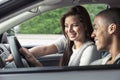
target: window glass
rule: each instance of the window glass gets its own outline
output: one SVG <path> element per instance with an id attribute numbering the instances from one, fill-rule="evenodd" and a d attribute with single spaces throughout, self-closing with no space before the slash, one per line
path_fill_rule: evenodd
<path id="1" fill-rule="evenodd" d="M 87 10 L 88 11 L 92 21 L 93 23 L 93 20 L 96 14 L 101 11 L 107 8 L 107 5 L 105 4 L 86 4 L 88 5 L 83 5 Z"/>
<path id="2" fill-rule="evenodd" d="M 28 20 L 16 27 L 15 26 L 16 30 L 15 30 L 18 35 L 19 33 L 18 38 L 22 39 L 19 41 L 22 41 L 21 43 L 26 44 L 24 43 L 29 44 L 25 42 L 32 41 L 28 43 L 35 44 L 35 42 L 34 42 L 35 40 L 32 40 L 32 38 L 35 39 L 39 39 L 37 40 L 36 41 L 36 44 L 41 43 L 47 43 L 45 42 L 51 43 L 48 41 L 54 41 L 54 39 L 60 38 L 58 37 L 62 35 L 62 30 L 60 24 L 60 19 L 61 17 L 64 13 L 65 12 L 69 9 L 67 8 L 71 8 L 69 7 L 63 7 L 65 8 L 61 8 L 49 11 L 41 14 L 35 17 Z M 100 11 L 106 8 L 106 5 L 104 4 L 86 4 L 88 5 L 83 5 L 88 11 L 92 21 L 93 23 L 94 16 Z M 27 41 L 24 41 L 23 42 L 24 37 L 21 38 L 20 36 L 22 33 L 22 37 L 24 33 L 25 37 L 26 40 L 27 38 Z M 35 37 L 36 33 L 38 35 Z M 30 39 L 28 38 L 26 37 L 30 37 Z M 28 36 L 30 35 L 33 37 Z M 38 36 L 39 34 L 39 37 L 37 37 Z"/>

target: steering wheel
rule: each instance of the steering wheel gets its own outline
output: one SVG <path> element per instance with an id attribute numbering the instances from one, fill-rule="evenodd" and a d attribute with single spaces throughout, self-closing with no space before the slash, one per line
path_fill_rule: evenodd
<path id="1" fill-rule="evenodd" d="M 21 47 L 20 43 L 19 42 L 15 36 L 8 36 L 8 40 L 10 47 L 11 54 L 13 55 L 14 61 L 17 68 L 20 68 L 25 67 L 23 61 L 22 60 L 22 56 L 25 57 L 22 55 L 20 54 L 19 50 Z M 28 63 L 27 62 L 27 64 L 28 64 Z"/>
<path id="2" fill-rule="evenodd" d="M 0 43 L 0 68 L 6 67 L 5 66 L 4 58 L 5 60 L 10 54 L 8 50 L 5 46 L 4 44 Z"/>

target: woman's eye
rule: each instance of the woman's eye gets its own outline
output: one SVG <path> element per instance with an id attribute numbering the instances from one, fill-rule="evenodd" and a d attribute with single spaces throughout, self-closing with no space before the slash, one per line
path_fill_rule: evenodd
<path id="1" fill-rule="evenodd" d="M 77 24 L 73 24 L 74 27 L 80 26 Z"/>

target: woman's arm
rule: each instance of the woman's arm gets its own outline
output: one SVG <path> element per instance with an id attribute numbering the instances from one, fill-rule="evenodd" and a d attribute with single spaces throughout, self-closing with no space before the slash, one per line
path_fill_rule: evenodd
<path id="1" fill-rule="evenodd" d="M 55 53 L 58 52 L 57 47 L 53 44 L 45 46 L 37 46 L 30 49 L 29 48 L 29 52 L 35 56 L 38 56 L 36 57 L 41 56 L 42 56 Z"/>
<path id="2" fill-rule="evenodd" d="M 27 49 L 25 49 L 29 51 L 27 51 L 27 54 L 30 54 L 36 56 L 34 57 L 43 56 L 49 54 L 55 53 L 58 52 L 58 51 L 55 45 L 53 44 L 46 46 L 40 46 L 34 47 L 30 49 L 29 50 Z M 6 63 L 7 62 L 9 62 L 13 61 L 13 57 L 11 53 L 6 60 L 5 58 Z M 23 53 L 23 55 L 24 55 L 24 54 Z"/>

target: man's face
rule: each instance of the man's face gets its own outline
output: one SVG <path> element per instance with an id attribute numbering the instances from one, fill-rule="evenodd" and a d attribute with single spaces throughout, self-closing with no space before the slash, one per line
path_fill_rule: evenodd
<path id="1" fill-rule="evenodd" d="M 103 17 L 98 16 L 96 18 L 95 16 L 94 23 L 94 30 L 91 36 L 92 37 L 94 38 L 95 43 L 97 47 L 97 50 L 100 50 L 98 51 L 102 50 L 106 50 L 108 46 L 110 37 L 110 34 L 108 32 L 108 28 L 105 24 L 105 20 L 103 19 L 101 18 Z"/>

